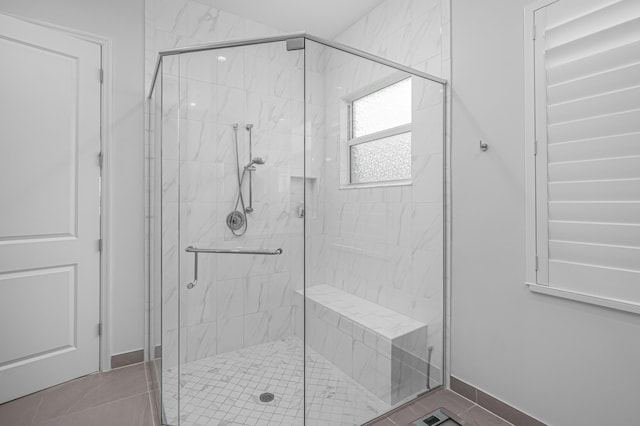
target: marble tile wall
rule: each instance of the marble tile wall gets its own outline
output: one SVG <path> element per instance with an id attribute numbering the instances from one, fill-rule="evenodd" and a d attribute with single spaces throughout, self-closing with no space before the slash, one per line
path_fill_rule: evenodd
<path id="1" fill-rule="evenodd" d="M 436 365 L 442 357 L 442 175 L 442 151 L 436 141 L 442 141 L 442 105 L 427 101 L 415 105 L 414 141 L 423 137 L 431 142 L 413 145 L 413 187 L 398 187 L 340 190 L 339 142 L 341 136 L 339 98 L 385 74 L 362 61 L 307 43 L 307 99 L 297 97 L 302 91 L 303 72 L 300 60 L 275 49 L 229 51 L 215 55 L 193 55 L 165 61 L 163 142 L 183 140 L 179 153 L 176 146 L 165 146 L 162 189 L 165 193 L 163 211 L 164 300 L 164 322 L 177 324 L 164 335 L 165 366 L 178 361 L 177 346 L 178 306 L 190 315 L 181 315 L 182 360 L 191 360 L 295 331 L 300 335 L 301 314 L 291 315 L 291 294 L 303 285 L 303 222 L 295 215 L 304 186 L 307 191 L 307 285 L 330 284 L 429 324 L 429 340 L 436 346 L 432 357 Z M 336 40 L 445 78 L 449 77 L 449 0 L 387 0 L 339 36 Z M 280 33 L 275 29 L 211 7 L 205 0 L 157 0 L 147 2 L 146 81 L 150 82 L 157 51 L 178 46 Z M 255 212 L 243 241 L 232 239 L 224 225 L 224 217 L 231 210 L 234 155 L 232 148 L 232 122 L 255 123 L 254 155 L 269 157 L 254 176 Z M 178 278 L 178 252 L 189 244 L 210 242 L 213 237 L 229 245 L 282 246 L 289 255 L 276 259 L 241 260 L 228 258 L 207 261 L 199 276 L 209 276 L 216 284 L 196 287 L 193 292 L 179 300 L 177 287 L 167 283 L 187 282 L 191 276 L 191 261 L 183 260 Z M 171 229 L 177 229 L 178 214 L 187 221 L 181 242 Z M 306 103 L 306 153 L 302 148 L 302 115 Z M 430 84 L 418 90 L 432 100 L 438 96 Z M 183 211 L 179 212 L 177 187 L 189 188 L 181 193 Z M 240 146 L 246 146 L 246 132 L 240 132 Z M 155 153 L 147 146 L 148 158 L 153 161 Z M 307 179 L 301 178 L 306 160 Z M 225 56 L 226 62 L 219 62 L 216 56 Z M 207 185 L 213 180 L 221 185 Z M 214 138 L 217 144 L 205 143 Z"/>
<path id="2" fill-rule="evenodd" d="M 326 68 L 317 70 L 323 77 L 325 90 L 323 120 L 325 127 L 315 133 L 325 141 L 322 152 L 315 153 L 315 157 L 323 159 L 319 174 L 319 205 L 324 207 L 316 219 L 309 222 L 310 271 L 307 277 L 307 285 L 329 284 L 428 324 L 429 345 L 433 347 L 431 361 L 436 372 L 442 366 L 443 298 L 443 227 L 444 117 L 442 86 L 413 77 L 412 186 L 403 186 L 351 189 L 339 189 L 348 177 L 347 157 L 342 150 L 346 143 L 346 110 L 344 98 L 390 75 L 392 71 L 368 61 L 307 43 L 307 54 L 323 58 L 319 63 Z M 402 0 L 387 0 L 336 38 L 341 42 L 438 76 L 448 77 L 448 1 Z M 317 91 L 312 78 L 307 91 Z"/>
<path id="3" fill-rule="evenodd" d="M 302 192 L 292 190 L 293 175 L 303 173 L 303 86 L 302 51 L 287 52 L 283 43 L 166 57 L 160 86 L 163 92 L 162 141 L 162 174 L 156 178 L 158 190 L 162 189 L 162 203 L 154 211 L 157 218 L 161 209 L 162 257 L 163 337 L 163 366 L 168 379 L 178 361 L 187 362 L 284 337 L 292 333 L 292 298 L 294 283 L 301 286 L 303 223 L 293 208 L 302 203 Z M 205 2 L 179 0 L 147 2 L 147 81 L 151 80 L 156 51 L 179 46 L 278 33 L 275 29 L 213 8 Z M 249 214 L 249 228 L 243 237 L 233 236 L 225 224 L 226 215 L 233 210 L 237 191 L 236 159 L 233 123 L 239 123 L 238 140 L 241 166 L 249 162 L 247 123 L 253 123 L 253 155 L 267 159 L 253 174 L 253 213 Z M 183 253 L 188 245 L 235 247 L 284 248 L 282 256 L 199 256 L 199 284 L 190 291 L 182 287 L 193 278 L 193 256 Z M 159 144 L 147 144 L 147 156 L 150 163 L 157 162 Z M 296 281 L 292 280 L 293 266 L 298 264 Z M 244 193 L 248 198 L 246 182 Z"/>

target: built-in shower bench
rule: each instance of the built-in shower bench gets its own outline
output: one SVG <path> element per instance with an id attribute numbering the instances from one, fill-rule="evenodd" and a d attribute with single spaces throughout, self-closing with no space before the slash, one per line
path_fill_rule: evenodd
<path id="1" fill-rule="evenodd" d="M 337 288 L 327 285 L 319 285 L 306 288 L 306 343 L 355 380 L 387 403 L 393 404 L 425 387 L 427 370 L 426 366 L 427 354 L 427 324 Z M 297 290 L 296 303 L 301 307 L 303 298 L 303 290 Z"/>

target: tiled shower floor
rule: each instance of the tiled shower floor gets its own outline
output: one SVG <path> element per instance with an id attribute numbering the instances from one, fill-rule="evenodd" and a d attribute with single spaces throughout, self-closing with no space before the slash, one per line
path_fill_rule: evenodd
<path id="1" fill-rule="evenodd" d="M 295 336 L 281 340 L 270 342 L 188 363 L 181 367 L 181 393 L 180 398 L 181 426 L 242 425 L 303 425 L 303 342 Z M 313 350 L 307 347 L 306 391 L 307 395 L 307 425 L 359 425 L 392 408 L 354 381 Z M 173 407 L 177 397 L 177 382 L 165 379 L 165 390 L 169 400 L 169 406 L 165 408 L 168 420 L 177 418 L 177 407 Z M 260 402 L 259 395 L 264 392 L 272 392 L 275 396 L 274 402 L 266 403 Z"/>

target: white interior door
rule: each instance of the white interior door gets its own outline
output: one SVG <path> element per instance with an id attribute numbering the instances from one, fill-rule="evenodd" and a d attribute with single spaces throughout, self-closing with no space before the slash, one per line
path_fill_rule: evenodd
<path id="1" fill-rule="evenodd" d="M 98 243 L 100 236 L 99 201 L 100 167 L 97 159 L 100 149 L 100 84 L 101 46 L 52 30 L 0 14 L 0 403 L 99 370 L 99 279 L 100 261 Z"/>

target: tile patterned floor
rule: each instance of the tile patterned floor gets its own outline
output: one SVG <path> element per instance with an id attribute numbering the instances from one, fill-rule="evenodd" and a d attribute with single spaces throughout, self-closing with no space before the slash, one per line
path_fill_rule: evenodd
<path id="1" fill-rule="evenodd" d="M 97 373 L 64 383 L 4 404 L 0 404 L 0 426 L 111 426 L 115 425 L 138 426 L 159 426 L 159 422 L 150 397 L 151 382 L 145 364 L 138 364 L 120 368 L 106 373 Z"/>
<path id="2" fill-rule="evenodd" d="M 256 347 L 217 357 L 215 363 L 209 359 L 190 364 L 182 384 L 185 404 L 193 410 L 183 419 L 182 425 L 277 425 L 287 426 L 302 425 L 302 348 L 301 342 L 295 338 L 260 345 L 255 352 Z M 138 364 L 80 378 L 4 404 L 0 404 L 0 426 L 159 426 L 156 407 L 151 397 L 152 385 L 149 365 Z M 307 390 L 311 403 L 307 409 L 307 426 L 331 426 L 360 424 L 389 408 L 318 355 L 310 351 L 306 354 L 310 364 L 307 373 Z M 419 398 L 406 406 L 367 424 L 367 426 L 403 426 L 438 408 L 444 407 L 457 416 L 463 426 L 509 426 L 510 424 L 456 393 L 442 389 Z M 256 394 L 263 391 L 275 392 L 277 398 L 270 404 L 260 403 Z M 244 393 L 245 385 L 251 383 L 256 392 Z M 210 402 L 211 397 L 224 416 L 218 415 Z M 212 376 L 223 380 L 219 385 L 212 385 Z M 238 378 L 244 381 L 244 385 L 230 386 Z"/>
<path id="3" fill-rule="evenodd" d="M 270 342 L 189 363 L 182 366 L 180 384 L 181 426 L 244 425 L 303 425 L 303 345 L 300 339 L 291 337 L 281 340 Z M 321 425 L 359 425 L 389 410 L 388 406 L 367 390 L 347 376 L 310 348 L 307 348 L 306 390 L 308 401 L 306 414 L 308 426 Z M 177 381 L 165 381 L 171 401 L 177 397 Z M 276 399 L 269 403 L 260 402 L 259 395 L 264 392 L 272 392 Z M 167 418 L 175 424 L 176 409 L 167 411 Z"/>
<path id="4" fill-rule="evenodd" d="M 471 401 L 449 390 L 444 389 L 440 389 L 417 399 L 401 409 L 395 410 L 385 417 L 369 423 L 365 426 L 405 426 L 431 412 L 439 408 L 444 408 L 456 416 L 459 423 L 463 426 L 513 426 L 513 425 L 498 417 Z"/>

